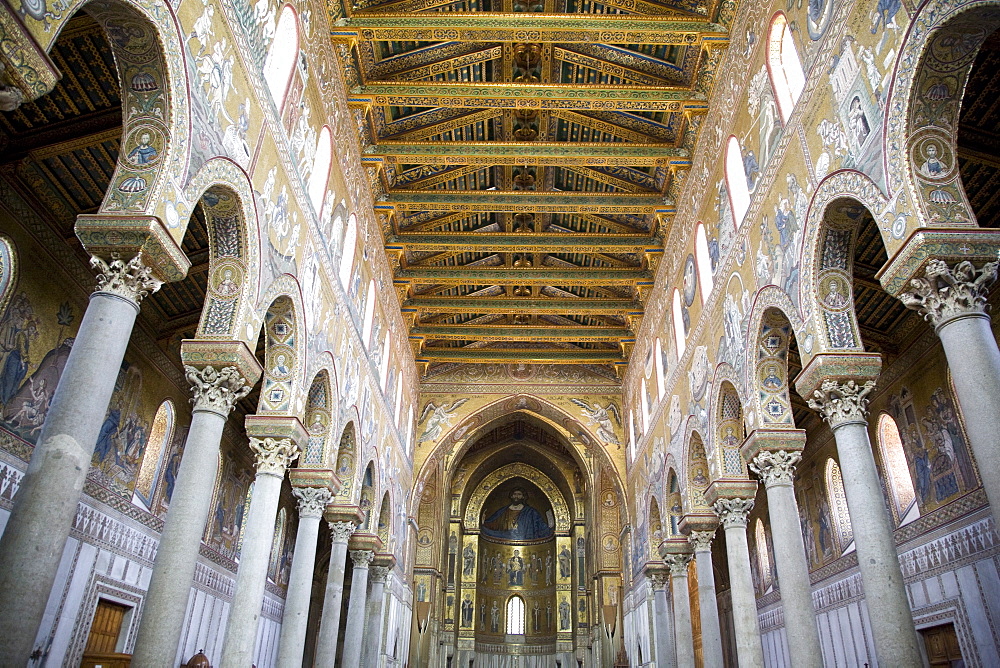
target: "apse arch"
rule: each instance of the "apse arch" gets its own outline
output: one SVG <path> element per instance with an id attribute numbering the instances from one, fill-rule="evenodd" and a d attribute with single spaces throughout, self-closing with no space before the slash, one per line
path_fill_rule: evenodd
<path id="1" fill-rule="evenodd" d="M 555 520 L 555 535 L 569 536 L 572 524 L 572 520 L 567 503 L 561 491 L 552 479 L 540 470 L 522 462 L 514 462 L 494 470 L 481 481 L 473 492 L 466 506 L 463 522 L 464 532 L 478 534 L 480 530 L 480 519 L 484 505 L 491 491 L 502 484 L 514 478 L 522 478 L 532 483 L 546 496 L 552 506 Z"/>

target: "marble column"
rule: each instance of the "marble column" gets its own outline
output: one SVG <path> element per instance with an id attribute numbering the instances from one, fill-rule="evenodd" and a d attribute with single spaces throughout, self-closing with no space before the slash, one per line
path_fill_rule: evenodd
<path id="1" fill-rule="evenodd" d="M 319 522 L 331 497 L 331 491 L 325 487 L 294 487 L 293 494 L 298 498 L 298 512 L 299 520 L 281 627 L 277 664 L 278 668 L 300 668 L 303 661 L 303 649 L 305 644 L 318 537 Z"/>
<path id="2" fill-rule="evenodd" d="M 211 365 L 200 369 L 185 365 L 185 370 L 194 394 L 192 419 L 145 599 L 132 661 L 135 666 L 173 666 L 183 630 L 186 611 L 203 535 L 210 511 L 212 493 L 218 473 L 219 451 L 224 425 L 236 402 L 247 394 L 260 374 L 260 368 L 242 343 L 231 342 L 232 346 L 243 350 L 246 369 L 242 372 L 234 365 L 217 370 Z M 218 348 L 218 342 L 210 342 L 213 347 Z"/>
<path id="3" fill-rule="evenodd" d="M 365 644 L 362 664 L 368 668 L 373 668 L 379 665 L 379 655 L 382 649 L 382 632 L 384 625 L 384 611 L 385 585 L 391 566 L 375 563 L 370 568 L 371 591 L 367 604 L 365 632 Z"/>
<path id="4" fill-rule="evenodd" d="M 753 498 L 720 498 L 714 502 L 714 508 L 720 519 L 725 531 L 733 613 L 733 622 L 737 648 L 738 664 L 739 668 L 764 668 L 764 661 L 755 596 L 750 569 L 750 557 L 747 536 L 747 518 L 754 505 Z"/>
<path id="5" fill-rule="evenodd" d="M 811 583 L 797 504 L 793 488 L 794 468 L 801 458 L 799 451 L 760 451 L 748 466 L 763 479 L 767 495 L 770 525 L 774 544 L 782 547 L 774 551 L 790 659 L 793 666 L 806 668 L 823 668 L 823 659 L 812 599 Z"/>
<path id="6" fill-rule="evenodd" d="M 988 262 L 979 271 L 967 260 L 950 267 L 942 260 L 932 260 L 925 269 L 923 277 L 910 280 L 911 291 L 899 295 L 906 306 L 920 312 L 933 327 L 942 342 L 969 439 L 969 445 L 975 458 L 980 464 L 979 473 L 992 513 L 995 526 L 1000 527 L 1000 467 L 989 465 L 1000 460 L 1000 439 L 996 438 L 1000 401 L 1000 350 L 994 337 L 986 307 L 989 288 L 997 279 L 998 262 Z M 974 480 L 965 480 L 968 485 L 975 485 Z M 970 475 L 972 466 L 967 467 Z"/>
<path id="7" fill-rule="evenodd" d="M 97 290 L 92 294 L 52 400 L 26 472 L 21 481 L 0 545 L 0 652 L 11 664 L 23 665 L 28 662 L 78 506 L 79 497 L 91 464 L 93 453 L 142 299 L 162 285 L 138 256 L 128 262 L 115 258 L 109 265 L 95 256 L 91 264 L 100 271 Z"/>
<path id="8" fill-rule="evenodd" d="M 808 400 L 810 407 L 818 411 L 829 424 L 834 433 L 867 606 L 871 613 L 872 632 L 879 666 L 921 666 L 923 662 L 919 641 L 915 628 L 893 538 L 893 523 L 887 507 L 868 435 L 867 412 L 868 396 L 875 387 L 875 380 L 856 381 L 826 378 Z"/>
<path id="9" fill-rule="evenodd" d="M 703 661 L 705 666 L 724 666 L 724 660 L 718 604 L 711 553 L 711 544 L 716 531 L 692 531 L 689 540 L 694 549 L 698 581 L 702 641 Z"/>
<path id="10" fill-rule="evenodd" d="M 315 662 L 315 666 L 335 666 L 338 641 L 348 541 L 359 523 L 350 521 L 330 521 L 329 526 L 331 531 L 332 541 L 331 555 L 322 612 Z"/>
<path id="11" fill-rule="evenodd" d="M 648 572 L 654 596 L 654 620 L 656 668 L 675 668 L 676 662 L 670 625 L 671 613 L 669 608 L 666 590 L 669 582 L 669 573 L 661 571 Z"/>
<path id="12" fill-rule="evenodd" d="M 365 620 L 369 567 L 374 557 L 374 553 L 370 550 L 351 550 L 350 554 L 354 566 L 353 570 L 350 596 L 347 613 L 347 619 L 341 665 L 345 666 L 360 666 L 361 655 L 364 643 Z"/>
<path id="13" fill-rule="evenodd" d="M 688 565 L 691 560 L 691 554 L 669 554 L 662 557 L 669 568 L 672 593 L 674 629 L 675 634 L 676 664 L 679 668 L 694 668 L 695 664 L 692 623 L 688 582 Z"/>
<path id="14" fill-rule="evenodd" d="M 274 534 L 274 529 L 282 481 L 288 465 L 299 456 L 299 447 L 291 438 L 249 438 L 250 449 L 255 453 L 257 471 L 249 511 L 243 528 L 244 536 L 235 586 L 223 646 L 221 668 L 244 668 L 252 663 Z"/>

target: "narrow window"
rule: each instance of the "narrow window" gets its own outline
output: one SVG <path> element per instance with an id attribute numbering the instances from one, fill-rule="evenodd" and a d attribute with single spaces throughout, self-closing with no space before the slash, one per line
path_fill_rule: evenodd
<path id="1" fill-rule="evenodd" d="M 161 403 L 155 415 L 148 439 L 142 455 L 142 460 L 136 480 L 134 501 L 138 499 L 147 510 L 151 507 L 154 487 L 162 459 L 173 437 L 174 430 L 175 414 L 172 402 L 168 399 Z"/>
<path id="2" fill-rule="evenodd" d="M 916 499 L 913 483 L 896 421 L 886 413 L 882 413 L 879 418 L 878 425 L 878 442 L 884 469 L 884 474 L 887 478 L 897 517 L 901 522 Z"/>
<path id="3" fill-rule="evenodd" d="M 678 360 L 682 357 L 684 353 L 686 340 L 683 323 L 683 315 L 679 290 L 675 288 L 673 295 L 672 313 L 673 319 L 673 324 Z"/>
<path id="4" fill-rule="evenodd" d="M 725 160 L 725 171 L 727 188 L 730 198 L 734 224 L 739 228 L 750 206 L 750 195 L 745 174 L 741 149 L 739 142 L 735 136 L 730 136 L 727 146 Z"/>
<path id="5" fill-rule="evenodd" d="M 656 376 L 658 395 L 658 400 L 662 400 L 665 393 L 665 371 L 663 363 L 664 357 L 661 339 L 658 336 L 655 343 L 654 353 L 656 357 L 654 361 Z"/>
<path id="6" fill-rule="evenodd" d="M 768 51 L 768 69 L 783 122 L 787 121 L 805 86 L 805 77 L 802 63 L 796 49 L 793 37 L 784 14 L 780 12 L 773 18 L 769 34 Z"/>
<path id="7" fill-rule="evenodd" d="M 328 127 L 324 126 L 320 132 L 308 185 L 308 192 L 315 211 L 320 214 L 327 189 L 332 161 L 332 153 L 331 134 Z"/>
<path id="8" fill-rule="evenodd" d="M 755 539 L 758 562 L 760 573 L 762 588 L 765 592 L 771 585 L 771 571 L 770 556 L 768 551 L 766 534 L 762 520 L 758 518 L 755 525 Z"/>
<path id="9" fill-rule="evenodd" d="M 263 71 L 264 80 L 273 99 L 279 110 L 283 107 L 287 94 L 298 53 L 299 44 L 297 20 L 294 10 L 289 5 L 285 5 L 281 12 L 275 31 L 274 36 L 265 59 Z"/>
<path id="10" fill-rule="evenodd" d="M 363 319 L 362 341 L 367 348 L 371 349 L 371 342 L 370 340 L 372 332 L 374 319 L 375 295 L 375 285 L 374 280 L 370 280 L 368 286 Z"/>
<path id="11" fill-rule="evenodd" d="M 695 248 L 696 262 L 701 291 L 702 305 L 706 303 L 714 287 L 714 281 L 706 234 L 704 224 L 699 222 L 696 228 Z"/>
<path id="12" fill-rule="evenodd" d="M 346 229 L 339 271 L 339 276 L 341 285 L 345 292 L 349 292 L 350 284 L 350 280 L 353 272 L 358 233 L 356 215 L 352 212 L 348 219 L 347 229 Z"/>
<path id="13" fill-rule="evenodd" d="M 521 635 L 525 634 L 524 601 L 520 596 L 514 595 L 508 600 L 507 607 L 506 633 L 512 635 Z"/>
<path id="14" fill-rule="evenodd" d="M 648 395 L 645 380 L 640 380 L 641 405 L 642 425 L 642 433 L 644 434 L 648 431 L 649 425 L 649 418 L 650 418 L 648 406 Z"/>
<path id="15" fill-rule="evenodd" d="M 841 471 L 838 464 L 831 458 L 827 460 L 826 469 L 827 498 L 830 511 L 830 518 L 832 522 L 841 553 L 849 546 L 853 539 L 853 530 L 851 525 Z M 820 521 L 821 541 L 823 529 L 823 519 L 821 516 Z"/>

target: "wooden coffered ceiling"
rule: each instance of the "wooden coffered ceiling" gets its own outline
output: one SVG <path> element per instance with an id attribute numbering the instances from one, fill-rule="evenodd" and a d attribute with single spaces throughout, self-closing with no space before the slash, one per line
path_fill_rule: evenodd
<path id="1" fill-rule="evenodd" d="M 611 365 L 624 370 L 674 210 L 672 205 L 690 160 L 736 4 L 717 0 L 610 0 L 603 4 L 570 0 L 363 0 L 351 7 L 329 0 L 332 35 L 346 73 L 350 104 L 358 118 L 365 164 L 373 171 L 378 212 L 386 217 L 385 245 L 417 358 L 423 370 L 438 364 L 524 362 Z"/>

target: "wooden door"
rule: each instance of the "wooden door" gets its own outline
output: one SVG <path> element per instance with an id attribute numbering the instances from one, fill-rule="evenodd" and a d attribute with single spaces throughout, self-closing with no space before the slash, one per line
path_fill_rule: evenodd
<path id="1" fill-rule="evenodd" d="M 931 668 L 964 668 L 965 664 L 961 654 L 956 632 L 953 623 L 945 624 L 921 630 Z"/>
<path id="2" fill-rule="evenodd" d="M 116 654 L 117 645 L 125 615 L 130 607 L 102 599 L 100 599 L 96 609 L 81 666 L 85 668 L 97 667 L 106 668 L 126 668 L 129 664 L 130 655 Z"/>

